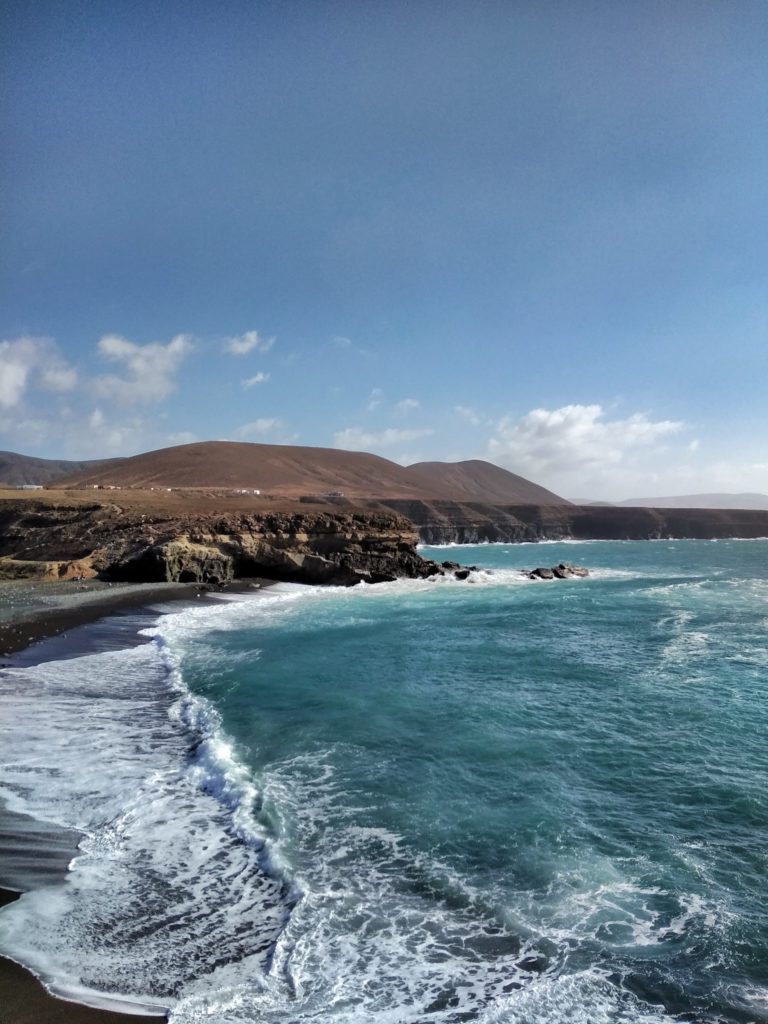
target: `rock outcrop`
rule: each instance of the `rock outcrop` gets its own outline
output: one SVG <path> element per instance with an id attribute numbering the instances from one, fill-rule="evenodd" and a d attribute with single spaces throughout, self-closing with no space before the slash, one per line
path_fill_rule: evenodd
<path id="1" fill-rule="evenodd" d="M 569 579 L 574 577 L 585 578 L 590 575 L 589 571 L 586 567 L 576 566 L 569 563 L 560 563 L 552 568 L 540 567 L 524 572 L 528 578 L 533 580 L 538 579 L 544 580 L 565 579 Z"/>
<path id="2" fill-rule="evenodd" d="M 224 583 L 237 577 L 260 577 L 300 582 L 351 585 L 360 581 L 379 582 L 402 577 L 425 577 L 441 571 L 437 564 L 421 558 L 416 551 L 417 532 L 410 522 L 391 512 L 360 511 L 205 514 L 178 516 L 165 513 L 151 514 L 122 509 L 115 504 L 71 507 L 9 501 L 0 505 L 0 557 L 6 560 L 6 567 L 47 564 L 50 577 L 96 574 L 103 578 L 122 581 Z"/>

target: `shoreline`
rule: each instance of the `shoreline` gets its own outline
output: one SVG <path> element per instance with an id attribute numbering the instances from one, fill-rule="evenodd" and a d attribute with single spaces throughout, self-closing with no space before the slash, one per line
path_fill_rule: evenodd
<path id="1" fill-rule="evenodd" d="M 255 579 L 236 581 L 220 590 L 213 590 L 210 586 L 191 583 L 106 584 L 96 581 L 71 585 L 66 581 L 36 584 L 25 581 L 4 582 L 1 589 L 6 593 L 27 596 L 34 590 L 42 590 L 50 597 L 71 598 L 71 603 L 45 604 L 40 600 L 20 609 L 18 615 L 0 620 L 0 659 L 22 652 L 36 644 L 76 628 L 90 624 L 123 610 L 145 608 L 153 605 L 202 599 L 210 595 L 246 593 L 273 585 L 274 580 Z"/>
<path id="2" fill-rule="evenodd" d="M 142 1020 L 150 1024 L 165 1024 L 168 1015 L 156 1016 L 139 1015 L 111 1010 L 101 1009 L 52 995 L 37 976 L 30 970 L 8 957 L 0 956 L 0 993 L 2 997 L 1 1024 L 135 1024 Z M 0 887 L 0 910 L 20 897 L 22 893 Z"/>
<path id="3" fill-rule="evenodd" d="M 63 604 L 47 605 L 38 600 L 0 623 L 0 669 L 12 665 L 12 657 L 46 640 L 61 636 L 69 630 L 89 625 L 123 611 L 146 608 L 159 604 L 190 602 L 220 593 L 193 583 L 129 584 L 111 587 L 91 582 L 81 589 L 64 582 L 54 582 L 44 587 L 44 593 L 65 599 Z M 34 972 L 8 957 L 0 956 L 0 1024 L 135 1024 L 142 1020 L 152 1024 L 163 1024 L 168 1017 L 98 1008 L 51 994 Z M 221 590 L 222 594 L 251 593 L 255 588 L 269 587 L 273 580 L 240 580 Z M 23 891 L 10 887 L 0 885 L 0 910 L 20 897 Z M 15 581 L 2 586 L 6 593 L 18 592 L 28 597 L 34 586 L 24 581 Z M 11 815 L 0 801 L 0 817 Z M 71 595 L 71 603 L 65 600 Z"/>

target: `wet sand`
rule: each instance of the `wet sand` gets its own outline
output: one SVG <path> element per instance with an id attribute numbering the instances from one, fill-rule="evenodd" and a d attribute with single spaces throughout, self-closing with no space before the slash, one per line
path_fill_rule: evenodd
<path id="1" fill-rule="evenodd" d="M 14 581 L 0 583 L 0 669 L 5 655 L 10 662 L 14 655 L 44 640 L 119 612 L 170 602 L 205 600 L 209 593 L 194 584 L 135 584 L 109 585 L 98 581 L 41 583 Z M 75 855 L 79 836 L 75 831 L 56 828 L 7 810 L 0 802 L 0 908 L 17 899 L 23 891 L 63 878 L 70 860 Z M 9 959 L 0 957 L 0 1024 L 137 1024 L 142 1021 L 158 1024 L 167 1018 L 97 1009 L 52 996 L 33 973 Z M 269 585 L 270 581 L 238 581 L 226 589 L 225 593 L 247 592 L 256 587 Z"/>
<path id="2" fill-rule="evenodd" d="M 61 582 L 5 581 L 0 583 L 0 657 L 14 653 L 40 641 L 97 620 L 120 610 L 186 599 L 194 600 L 201 591 L 197 584 L 109 584 L 98 581 L 79 583 L 72 581 Z"/>

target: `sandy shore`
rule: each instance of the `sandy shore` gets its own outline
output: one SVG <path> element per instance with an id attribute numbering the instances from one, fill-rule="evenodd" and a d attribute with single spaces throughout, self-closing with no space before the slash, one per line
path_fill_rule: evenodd
<path id="1" fill-rule="evenodd" d="M 194 584 L 107 584 L 92 580 L 82 584 L 71 582 L 38 583 L 27 581 L 0 582 L 0 669 L 3 656 L 9 658 L 33 644 L 124 610 L 177 601 L 205 600 L 209 594 Z M 76 848 L 77 833 L 51 829 L 30 820 L 23 824 L 0 805 L 0 882 L 9 888 L 0 888 L 0 909 L 20 896 L 20 891 L 35 883 L 24 874 L 44 874 L 47 881 L 62 876 Z M 149 1017 L 97 1009 L 53 997 L 32 973 L 9 959 L 0 957 L 0 1024 L 133 1024 L 164 1021 L 165 1017 Z M 238 581 L 225 592 L 247 592 L 255 586 L 269 585 L 269 581 Z"/>
<path id="2" fill-rule="evenodd" d="M 194 600 L 201 589 L 194 584 L 109 584 L 94 580 L 81 583 L 69 582 L 0 581 L 0 657 L 14 653 L 42 640 L 97 620 L 120 610 L 185 599 Z"/>

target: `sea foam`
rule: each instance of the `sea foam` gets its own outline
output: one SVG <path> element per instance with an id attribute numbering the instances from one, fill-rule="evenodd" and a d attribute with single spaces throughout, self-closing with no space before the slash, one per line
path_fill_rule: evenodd
<path id="1" fill-rule="evenodd" d="M 257 793 L 220 732 L 215 710 L 186 691 L 159 636 L 154 643 L 4 672 L 0 736 L 6 760 L 0 793 L 12 808 L 82 832 L 84 837 L 63 886 L 27 893 L 0 915 L 0 950 L 32 968 L 58 994 L 104 1006 L 123 1000 L 137 1012 L 171 1006 L 190 984 L 201 984 L 225 962 L 247 961 L 255 978 L 264 974 L 293 902 L 289 884 L 274 870 L 251 815 Z"/>

